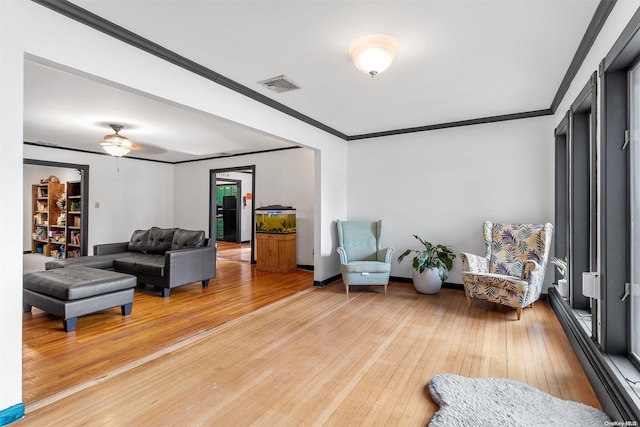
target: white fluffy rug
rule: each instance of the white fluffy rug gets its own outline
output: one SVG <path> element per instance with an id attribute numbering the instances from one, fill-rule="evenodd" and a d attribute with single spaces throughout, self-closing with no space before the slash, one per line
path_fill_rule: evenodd
<path id="1" fill-rule="evenodd" d="M 474 426 L 472 427 L 491 426 L 532 427 L 530 426 L 592 426 L 602 427 L 610 418 L 601 411 L 581 403 L 559 399 L 526 384 L 514 380 L 494 378 L 468 378 L 452 374 L 441 374 L 432 378 L 429 384 L 429 391 L 433 400 L 440 408 L 429 423 L 429 427 Z"/>

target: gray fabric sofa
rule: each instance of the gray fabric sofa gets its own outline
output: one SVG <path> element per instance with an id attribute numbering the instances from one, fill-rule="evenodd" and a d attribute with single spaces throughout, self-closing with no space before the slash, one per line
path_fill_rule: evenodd
<path id="1" fill-rule="evenodd" d="M 134 231 L 129 242 L 122 242 L 94 245 L 94 255 L 63 260 L 48 261 L 45 266 L 47 270 L 61 268 L 80 266 L 111 270 L 137 276 L 138 285 L 152 285 L 161 289 L 163 297 L 168 297 L 172 288 L 201 281 L 204 287 L 208 286 L 209 280 L 216 277 L 216 247 L 210 239 L 206 238 L 203 230 L 194 231 L 177 228 L 166 229 L 154 227 L 150 229 Z"/>

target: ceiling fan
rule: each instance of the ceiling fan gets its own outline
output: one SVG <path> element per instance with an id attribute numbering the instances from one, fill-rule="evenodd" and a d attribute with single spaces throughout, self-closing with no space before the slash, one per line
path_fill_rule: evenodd
<path id="1" fill-rule="evenodd" d="M 108 125 L 114 130 L 114 134 L 105 135 L 102 143 L 101 144 L 102 148 L 109 154 L 115 157 L 121 157 L 129 153 L 129 151 L 134 147 L 130 140 L 126 137 L 119 134 L 119 133 L 124 127 L 123 125 L 115 124 Z"/>

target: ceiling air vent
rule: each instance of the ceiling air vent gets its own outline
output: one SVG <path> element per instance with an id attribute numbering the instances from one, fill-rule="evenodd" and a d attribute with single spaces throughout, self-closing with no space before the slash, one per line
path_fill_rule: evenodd
<path id="1" fill-rule="evenodd" d="M 287 77 L 283 75 L 275 77 L 265 80 L 257 82 L 262 85 L 268 89 L 276 93 L 280 93 L 292 91 L 300 88 L 299 86 Z"/>

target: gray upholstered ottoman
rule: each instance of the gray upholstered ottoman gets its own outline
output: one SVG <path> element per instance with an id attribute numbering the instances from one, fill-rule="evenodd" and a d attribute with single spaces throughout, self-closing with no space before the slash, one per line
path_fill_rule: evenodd
<path id="1" fill-rule="evenodd" d="M 33 305 L 49 313 L 63 318 L 64 330 L 68 332 L 75 330 L 77 317 L 114 307 L 121 306 L 122 316 L 127 315 L 131 312 L 134 296 L 134 291 L 137 281 L 136 277 L 132 275 L 80 266 L 28 273 L 23 276 L 23 306 L 24 312 L 30 312 Z"/>

